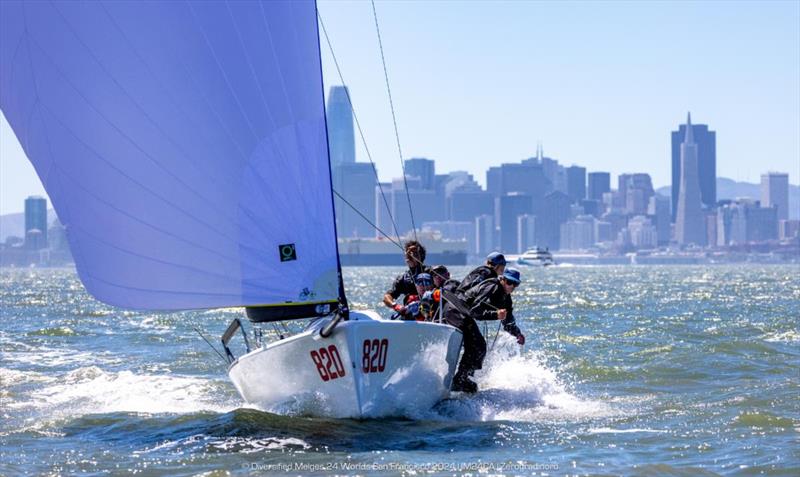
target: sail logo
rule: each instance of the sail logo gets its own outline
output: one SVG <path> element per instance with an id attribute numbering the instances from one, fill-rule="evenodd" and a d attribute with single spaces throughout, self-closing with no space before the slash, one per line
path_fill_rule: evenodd
<path id="1" fill-rule="evenodd" d="M 308 288 L 309 287 L 305 287 L 298 295 L 300 300 L 307 301 L 316 297 L 316 293 Z"/>
<path id="2" fill-rule="evenodd" d="M 279 245 L 279 254 L 281 262 L 292 261 L 297 259 L 295 243 L 290 244 L 283 244 Z"/>

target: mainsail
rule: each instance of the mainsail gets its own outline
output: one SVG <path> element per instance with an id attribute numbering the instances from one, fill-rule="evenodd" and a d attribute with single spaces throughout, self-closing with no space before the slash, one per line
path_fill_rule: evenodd
<path id="1" fill-rule="evenodd" d="M 0 106 L 44 185 L 67 232 L 80 277 L 89 292 L 102 301 L 127 308 L 165 310 L 249 305 L 334 303 L 340 298 L 340 280 L 332 198 L 315 3 L 311 1 L 183 2 L 28 2 L 0 1 Z"/>

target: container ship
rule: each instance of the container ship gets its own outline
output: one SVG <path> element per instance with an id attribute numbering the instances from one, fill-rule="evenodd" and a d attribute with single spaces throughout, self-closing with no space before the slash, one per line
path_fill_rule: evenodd
<path id="1" fill-rule="evenodd" d="M 405 266 L 403 253 L 394 242 L 384 238 L 351 238 L 345 239 L 339 238 L 339 254 L 342 266 Z M 420 236 L 419 240 L 427 250 L 425 263 L 429 265 L 443 265 L 454 266 L 467 264 L 468 245 L 466 240 L 455 240 L 433 239 Z"/>

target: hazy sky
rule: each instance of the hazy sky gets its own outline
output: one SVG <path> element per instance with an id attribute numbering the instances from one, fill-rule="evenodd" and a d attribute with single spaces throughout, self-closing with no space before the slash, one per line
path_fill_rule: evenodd
<path id="1" fill-rule="evenodd" d="M 515 162 L 535 154 L 537 141 L 542 141 L 545 153 L 566 165 L 577 164 L 612 173 L 649 172 L 657 187 L 670 184 L 670 134 L 691 110 L 693 122 L 707 124 L 717 132 L 717 175 L 755 183 L 766 170 L 788 171 L 793 184 L 800 178 L 800 0 L 770 2 L 544 2 L 380 1 L 377 5 L 404 156 L 436 159 L 437 171 L 468 170 L 483 184 L 487 167 L 504 162 Z M 319 9 L 328 30 L 372 152 L 383 179 L 398 176 L 400 170 L 370 2 L 319 1 Z M 3 117 L 0 121 L 0 213 L 21 211 L 25 195 L 44 192 Z M 323 39 L 323 61 L 326 85 L 340 84 Z M 362 146 L 357 142 L 358 161 L 366 161 Z"/>

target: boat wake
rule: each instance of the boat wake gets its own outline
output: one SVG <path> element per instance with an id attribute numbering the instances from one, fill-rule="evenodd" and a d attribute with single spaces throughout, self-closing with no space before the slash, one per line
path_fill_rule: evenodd
<path id="1" fill-rule="evenodd" d="M 8 406 L 20 409 L 30 409 L 55 418 L 65 418 L 90 414 L 100 414 L 120 412 L 149 414 L 176 413 L 180 414 L 207 411 L 223 413 L 235 409 L 239 403 L 222 377 L 217 381 L 200 377 L 163 374 L 137 373 L 128 370 L 116 372 L 106 371 L 96 366 L 87 366 L 77 368 L 58 377 L 51 376 L 45 377 L 39 373 L 4 370 L 0 375 L 17 385 L 35 384 L 36 388 L 27 393 L 14 393 Z"/>
<path id="2" fill-rule="evenodd" d="M 318 411 L 327 405 L 312 393 L 295 396 L 292 402 L 276 408 L 260 409 L 244 404 L 224 377 L 167 374 L 159 371 L 137 372 L 129 370 L 113 371 L 96 366 L 83 366 L 56 375 L 0 368 L 0 379 L 16 389 L 7 396 L 7 406 L 22 411 L 26 410 L 58 420 L 98 414 L 131 413 L 148 415 L 205 413 L 224 414 L 244 408 L 251 412 L 290 417 L 319 415 Z M 398 417 L 419 421 L 495 421 L 500 420 L 542 422 L 570 420 L 577 421 L 615 414 L 612 406 L 604 402 L 583 399 L 571 393 L 555 371 L 546 365 L 544 355 L 536 352 L 522 352 L 512 337 L 501 334 L 486 359 L 483 370 L 477 371 L 475 378 L 482 390 L 474 395 L 455 393 L 432 408 L 415 407 L 411 402 Z"/>
<path id="3" fill-rule="evenodd" d="M 609 416 L 615 412 L 609 404 L 599 401 L 583 399 L 571 393 L 555 371 L 547 366 L 543 354 L 536 352 L 522 352 L 512 336 L 501 334 L 492 350 L 488 353 L 482 370 L 477 371 L 474 377 L 481 390 L 475 395 L 456 393 L 450 398 L 442 401 L 432 410 L 433 416 L 426 416 L 459 420 L 484 421 L 507 420 L 515 421 L 544 422 L 569 420 L 575 421 Z"/>

